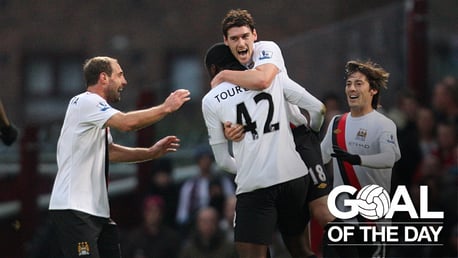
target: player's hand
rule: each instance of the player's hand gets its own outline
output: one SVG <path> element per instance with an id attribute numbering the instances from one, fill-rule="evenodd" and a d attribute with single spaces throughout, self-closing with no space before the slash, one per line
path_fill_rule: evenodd
<path id="1" fill-rule="evenodd" d="M 338 146 L 334 145 L 333 147 L 334 153 L 331 154 L 331 156 L 337 158 L 341 160 L 346 161 L 353 165 L 361 165 L 361 159 L 359 155 L 351 154 L 343 150 Z"/>
<path id="2" fill-rule="evenodd" d="M 225 81 L 223 78 L 224 73 L 224 69 L 222 72 L 221 70 L 218 74 L 217 73 L 211 81 L 211 88 L 215 88 L 218 85 Z"/>
<path id="3" fill-rule="evenodd" d="M 9 146 L 14 143 L 17 138 L 18 134 L 18 130 L 11 124 L 10 125 L 1 127 L 0 130 L 0 137 L 4 144 L 8 146 Z"/>
<path id="4" fill-rule="evenodd" d="M 178 89 L 170 94 L 164 102 L 164 105 L 166 109 L 169 113 L 173 112 L 177 110 L 186 102 L 190 100 L 190 91 L 185 89 Z"/>
<path id="5" fill-rule="evenodd" d="M 176 152 L 177 150 L 180 146 L 179 141 L 180 143 L 180 139 L 175 136 L 167 136 L 161 139 L 148 149 L 151 154 L 152 159 L 156 159 L 161 157 L 170 152 Z"/>
<path id="6" fill-rule="evenodd" d="M 225 122 L 224 125 L 224 134 L 227 139 L 235 142 L 239 142 L 239 141 L 243 140 L 244 136 L 245 136 L 244 127 L 241 125 L 237 124 L 233 124 L 230 122 Z"/>

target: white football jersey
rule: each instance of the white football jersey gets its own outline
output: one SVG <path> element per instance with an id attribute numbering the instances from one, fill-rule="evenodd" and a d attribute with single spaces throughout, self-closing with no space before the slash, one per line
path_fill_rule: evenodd
<path id="1" fill-rule="evenodd" d="M 296 150 L 285 109 L 285 101 L 282 83 L 289 79 L 286 73 L 279 73 L 269 88 L 262 91 L 251 91 L 230 83 L 225 82 L 214 88 L 205 95 L 202 101 L 202 109 L 209 136 L 209 141 L 211 145 L 228 142 L 224 136 L 223 123 L 227 121 L 244 125 L 246 133 L 242 141 L 233 143 L 233 151 L 237 169 L 235 181 L 237 185 L 236 194 L 247 192 L 281 183 L 306 175 L 308 171 Z"/>
<path id="2" fill-rule="evenodd" d="M 254 63 L 253 69 L 261 65 L 270 63 L 275 65 L 279 69 L 279 73 L 283 73 L 287 75 L 287 71 L 281 51 L 279 47 L 275 42 L 271 41 L 260 41 L 254 43 L 254 50 L 252 59 Z M 301 96 L 304 100 L 303 102 L 297 103 L 300 107 L 309 111 L 312 111 L 317 109 L 320 110 L 322 106 L 322 103 L 309 93 L 302 87 L 298 85 L 301 89 L 301 94 L 296 96 Z M 298 107 L 299 106 L 294 105 L 287 101 L 286 113 L 291 123 L 297 126 L 302 125 L 307 125 L 308 122 L 305 116 L 303 116 Z"/>
<path id="3" fill-rule="evenodd" d="M 50 199 L 49 209 L 54 210 L 69 209 L 81 211 L 96 216 L 104 217 L 108 218 L 110 216 L 107 190 L 105 176 L 105 130 L 104 125 L 109 118 L 119 111 L 111 107 L 103 98 L 96 94 L 87 91 L 72 98 L 69 103 L 60 135 L 57 146 L 57 161 L 58 169 Z M 112 141 L 110 133 L 108 137 L 110 144 Z"/>

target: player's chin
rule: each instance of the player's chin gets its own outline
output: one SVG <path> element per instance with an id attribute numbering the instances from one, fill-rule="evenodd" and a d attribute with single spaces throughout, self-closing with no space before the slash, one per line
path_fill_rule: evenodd
<path id="1" fill-rule="evenodd" d="M 121 101 L 121 95 L 119 94 L 114 95 L 114 94 L 109 98 L 109 102 L 114 103 Z"/>
<path id="2" fill-rule="evenodd" d="M 238 63 L 245 64 L 250 62 L 250 56 L 249 58 L 248 54 L 238 54 L 236 59 L 240 62 Z"/>

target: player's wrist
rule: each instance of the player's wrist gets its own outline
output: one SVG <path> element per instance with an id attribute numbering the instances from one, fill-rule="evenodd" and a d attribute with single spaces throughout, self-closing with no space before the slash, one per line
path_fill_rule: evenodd
<path id="1" fill-rule="evenodd" d="M 354 164 L 352 165 L 361 165 L 362 161 L 361 162 L 361 157 L 358 155 L 353 155 L 353 157 L 354 161 L 353 159 Z"/>

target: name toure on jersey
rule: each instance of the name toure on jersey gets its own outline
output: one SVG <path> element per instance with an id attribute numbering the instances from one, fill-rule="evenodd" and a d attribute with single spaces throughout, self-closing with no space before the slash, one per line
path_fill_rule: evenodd
<path id="1" fill-rule="evenodd" d="M 235 86 L 231 88 L 221 92 L 217 92 L 217 95 L 214 96 L 215 99 L 220 103 L 220 102 L 243 92 L 250 91 L 247 89 L 243 88 L 239 86 Z"/>

